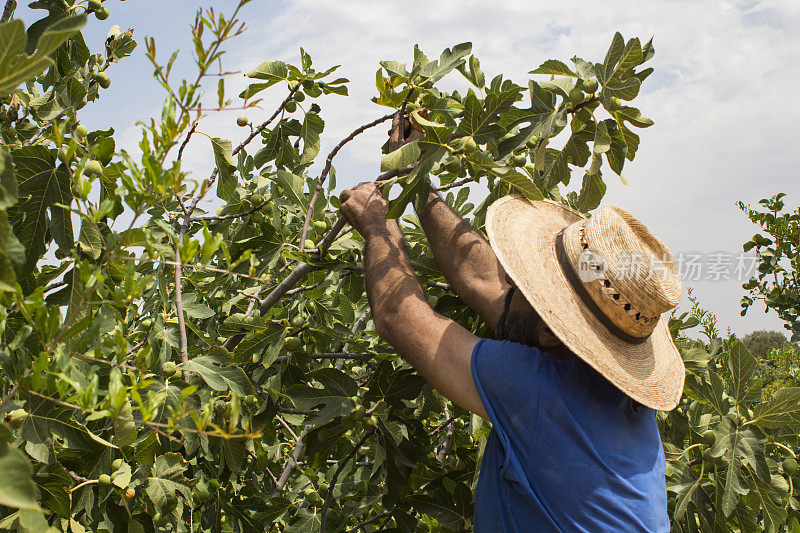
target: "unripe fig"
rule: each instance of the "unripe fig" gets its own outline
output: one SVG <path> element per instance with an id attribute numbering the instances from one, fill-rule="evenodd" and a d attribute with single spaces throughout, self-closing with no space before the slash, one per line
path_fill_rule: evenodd
<path id="1" fill-rule="evenodd" d="M 24 409 L 15 409 L 6 415 L 8 421 L 12 423 L 17 423 L 23 421 L 29 417 L 29 413 Z"/>
<path id="2" fill-rule="evenodd" d="M 468 138 L 464 144 L 463 148 L 466 153 L 475 152 L 478 148 L 478 146 L 476 142 L 472 138 Z"/>
<path id="3" fill-rule="evenodd" d="M 101 474 L 98 478 L 99 484 L 105 486 L 110 485 L 112 480 L 111 481 L 111 477 L 107 474 Z"/>
<path id="4" fill-rule="evenodd" d="M 265 199 L 263 195 L 261 194 L 256 193 L 251 196 L 251 201 L 254 207 L 258 207 L 260 205 L 264 203 Z"/>
<path id="5" fill-rule="evenodd" d="M 292 326 L 296 328 L 300 328 L 304 326 L 305 322 L 305 321 L 304 317 L 300 316 L 295 316 L 292 320 L 291 322 Z"/>
<path id="6" fill-rule="evenodd" d="M 362 424 L 365 429 L 370 429 L 377 428 L 379 423 L 379 418 L 375 415 L 371 415 L 363 419 Z"/>
<path id="7" fill-rule="evenodd" d="M 315 230 L 319 232 L 323 232 L 327 230 L 327 225 L 325 221 L 317 220 L 319 221 L 314 221 L 313 225 Z"/>
<path id="8" fill-rule="evenodd" d="M 517 167 L 525 165 L 527 162 L 527 157 L 523 154 L 515 154 L 517 155 L 513 155 L 511 159 L 513 166 Z"/>
<path id="9" fill-rule="evenodd" d="M 112 472 L 112 474 L 110 476 L 110 480 L 113 482 L 116 478 L 118 475 L 118 471 L 114 471 L 116 472 Z"/>
<path id="10" fill-rule="evenodd" d="M 107 8 L 101 7 L 101 8 L 94 11 L 94 13 L 97 19 L 103 21 L 101 20 L 106 20 L 109 16 L 109 11 Z M 108 87 L 103 87 L 106 88 Z"/>
<path id="11" fill-rule="evenodd" d="M 785 473 L 791 476 L 797 475 L 800 470 L 800 466 L 798 466 L 798 462 L 793 458 L 786 458 L 782 463 L 782 468 Z"/>
<path id="12" fill-rule="evenodd" d="M 570 103 L 575 104 L 580 103 L 583 99 L 583 92 L 575 86 L 569 93 L 569 99 Z"/>
<path id="13" fill-rule="evenodd" d="M 360 421 L 364 418 L 365 414 L 365 409 L 363 405 L 357 405 L 351 414 L 351 415 L 356 422 Z"/>
<path id="14" fill-rule="evenodd" d="M 108 75 L 104 72 L 99 72 L 95 74 L 94 78 L 97 82 L 103 89 L 107 89 L 110 85 L 111 81 Z"/>
<path id="15" fill-rule="evenodd" d="M 327 493 L 329 489 L 329 485 L 325 482 L 321 482 L 323 483 L 320 483 L 318 489 L 319 493 L 323 494 Z"/>
<path id="16" fill-rule="evenodd" d="M 301 340 L 297 337 L 293 336 L 290 336 L 285 338 L 284 344 L 284 348 L 290 351 L 295 351 L 301 348 L 302 344 Z"/>
<path id="17" fill-rule="evenodd" d="M 247 126 L 249 124 L 249 120 L 248 117 L 244 116 L 239 116 L 236 121 L 238 126 L 243 127 Z"/>
<path id="18" fill-rule="evenodd" d="M 354 428 L 356 423 L 356 421 L 350 416 L 348 415 L 342 418 L 342 428 L 346 430 L 346 431 Z"/>
<path id="19" fill-rule="evenodd" d="M 165 373 L 171 375 L 175 374 L 178 370 L 176 363 L 175 363 L 171 361 L 168 361 L 163 364 L 162 369 Z"/>
<path id="20" fill-rule="evenodd" d="M 591 79 L 589 80 L 584 80 L 583 87 L 585 92 L 590 93 L 594 93 L 598 88 L 598 83 L 596 79 Z"/>
<path id="21" fill-rule="evenodd" d="M 227 403 L 226 401 L 221 399 L 217 399 L 214 404 L 214 411 L 218 414 L 220 414 L 224 413 L 227 407 Z"/>
<path id="22" fill-rule="evenodd" d="M 301 102 L 305 100 L 306 96 L 304 93 L 300 92 L 296 92 L 293 97 L 294 101 L 299 102 Z"/>
<path id="23" fill-rule="evenodd" d="M 313 240 L 309 239 L 306 239 L 304 243 L 304 248 L 307 249 L 312 249 L 316 247 L 316 245 Z"/>
<path id="24" fill-rule="evenodd" d="M 84 174 L 91 176 L 98 176 L 103 173 L 103 169 L 102 165 L 99 161 L 92 159 L 87 162 L 84 168 Z"/>
<path id="25" fill-rule="evenodd" d="M 715 444 L 716 438 L 714 431 L 710 429 L 708 429 L 702 433 L 702 437 L 705 444 L 709 446 L 713 446 Z"/>
<path id="26" fill-rule="evenodd" d="M 148 318 L 147 318 L 141 321 L 142 328 L 150 328 L 152 325 L 152 320 Z"/>
<path id="27" fill-rule="evenodd" d="M 295 101 L 294 100 L 290 100 L 285 104 L 284 108 L 288 113 L 292 113 L 297 110 L 297 105 Z"/>
<path id="28" fill-rule="evenodd" d="M 82 140 L 86 138 L 88 133 L 88 131 L 87 127 L 81 124 L 80 124 L 76 126 L 75 131 L 75 135 L 78 139 Z"/>
<path id="29" fill-rule="evenodd" d="M 112 463 L 112 467 L 115 471 L 120 469 L 123 463 L 123 460 L 118 458 L 119 459 L 115 459 Z"/>

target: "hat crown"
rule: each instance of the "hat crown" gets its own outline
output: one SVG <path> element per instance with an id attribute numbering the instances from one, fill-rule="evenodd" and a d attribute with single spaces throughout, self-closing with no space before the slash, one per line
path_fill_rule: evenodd
<path id="1" fill-rule="evenodd" d="M 621 293 L 626 296 L 631 305 L 647 315 L 657 316 L 677 306 L 682 294 L 682 285 L 674 257 L 665 244 L 652 234 L 644 224 L 626 210 L 614 205 L 604 205 L 587 221 L 584 234 L 589 250 L 603 257 L 606 262 L 606 276 Z"/>

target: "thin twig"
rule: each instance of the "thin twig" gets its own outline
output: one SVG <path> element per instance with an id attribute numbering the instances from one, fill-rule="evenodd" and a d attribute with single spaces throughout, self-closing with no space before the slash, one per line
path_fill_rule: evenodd
<path id="1" fill-rule="evenodd" d="M 447 425 L 447 429 L 445 438 L 443 443 L 440 449 L 435 455 L 436 459 L 440 461 L 440 462 L 444 460 L 449 450 L 451 443 L 453 432 L 453 427 L 452 423 Z M 446 407 L 444 411 L 445 415 L 449 417 L 449 411 Z"/>
<path id="2" fill-rule="evenodd" d="M 320 176 L 317 180 L 306 215 L 300 238 L 300 251 L 304 251 L 304 246 L 315 204 L 326 180 L 332 166 L 333 159 L 341 149 L 344 146 L 366 130 L 391 119 L 396 113 L 391 113 L 359 127 L 344 139 L 340 141 L 328 155 L 326 159 L 326 163 Z"/>
<path id="3" fill-rule="evenodd" d="M 55 118 L 44 123 L 36 132 L 25 144 L 27 146 L 33 145 L 37 141 L 38 141 L 47 129 L 53 125 L 53 123 L 63 117 L 63 113 L 59 113 Z M 8 3 L 5 8 L 8 9 Z"/>
<path id="4" fill-rule="evenodd" d="M 315 284 L 297 287 L 286 292 L 286 296 L 290 296 L 298 293 L 314 289 L 321 285 L 324 282 L 319 282 Z"/>
<path id="5" fill-rule="evenodd" d="M 287 460 L 279 478 L 274 491 L 272 497 L 278 496 L 283 490 L 296 465 L 299 458 L 303 451 L 304 447 L 303 439 L 313 426 L 309 424 L 304 427 L 297 440 L 294 451 L 291 458 Z"/>
<path id="6" fill-rule="evenodd" d="M 365 526 L 375 522 L 379 520 L 392 514 L 392 511 L 385 511 L 371 518 L 365 520 L 361 522 L 352 528 L 346 531 L 346 533 L 354 533 L 356 532 Z"/>
<path id="7" fill-rule="evenodd" d="M 452 416 L 445 421 L 429 432 L 429 436 L 433 436 L 437 434 L 441 429 L 449 425 L 457 418 L 456 416 Z"/>
<path id="8" fill-rule="evenodd" d="M 340 462 L 331 479 L 328 490 L 321 512 L 321 526 L 320 531 L 326 531 L 325 525 L 327 512 L 332 496 L 333 490 L 339 475 L 344 468 L 360 449 L 363 444 L 374 434 L 375 430 L 374 429 L 367 432 L 358 443 L 354 446 L 352 451 Z"/>
<path id="9" fill-rule="evenodd" d="M 181 146 L 180 146 L 177 158 L 177 160 L 181 160 L 183 153 L 198 125 L 198 122 L 194 122 Z"/>
<path id="10" fill-rule="evenodd" d="M 7 0 L 2 16 L 0 19 L 0 23 L 7 22 L 10 18 L 13 12 L 16 7 L 16 0 Z"/>
<path id="11" fill-rule="evenodd" d="M 187 335 L 183 312 L 181 271 L 180 244 L 183 240 L 184 231 L 176 243 L 175 252 L 175 267 L 174 271 L 175 291 L 175 301 L 178 324 L 181 359 L 182 363 L 188 363 L 188 344 Z M 188 382 L 190 375 L 188 369 L 182 372 L 184 381 Z"/>
<path id="12" fill-rule="evenodd" d="M 352 354 L 345 352 L 338 352 L 336 353 L 318 353 L 306 354 L 312 359 L 316 359 L 349 360 L 367 361 L 375 357 L 371 354 Z M 275 362 L 283 362 L 297 356 L 280 356 L 275 359 Z"/>
<path id="13" fill-rule="evenodd" d="M 19 382 L 15 382 L 14 386 L 12 388 L 6 396 L 0 402 L 0 409 L 2 409 L 5 405 L 16 393 L 19 388 Z"/>
<path id="14" fill-rule="evenodd" d="M 271 201 L 271 200 L 266 200 L 257 206 L 249 210 L 243 212 L 226 215 L 210 215 L 195 217 L 192 219 L 194 220 L 217 221 L 221 221 L 244 217 L 254 213 L 258 211 Z"/>
<path id="15" fill-rule="evenodd" d="M 435 191 L 439 192 L 448 190 L 457 187 L 461 186 L 474 181 L 472 178 L 467 177 L 459 180 L 457 180 L 452 183 L 438 187 L 431 188 Z"/>
<path id="16" fill-rule="evenodd" d="M 279 422 L 290 434 L 295 442 L 297 443 L 299 439 L 292 429 L 288 424 L 282 417 L 278 416 L 275 417 Z"/>

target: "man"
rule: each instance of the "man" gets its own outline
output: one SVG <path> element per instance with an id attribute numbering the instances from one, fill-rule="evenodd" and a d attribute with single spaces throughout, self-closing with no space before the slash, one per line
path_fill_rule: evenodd
<path id="1" fill-rule="evenodd" d="M 366 183 L 341 194 L 341 211 L 365 240 L 364 266 L 367 290 L 377 331 L 435 388 L 454 403 L 492 422 L 493 429 L 483 456 L 476 496 L 474 523 L 476 531 L 668 531 L 663 451 L 653 409 L 670 410 L 678 404 L 683 388 L 684 366 L 661 315 L 678 304 L 682 290 L 673 255 L 638 220 L 620 208 L 604 205 L 590 219 L 554 201 L 531 202 L 514 195 L 499 199 L 489 208 L 486 224 L 491 246 L 434 193 L 418 215 L 438 265 L 456 293 L 496 331 L 498 340 L 480 339 L 456 323 L 432 311 L 405 254 L 401 230 L 396 220 L 386 220 L 387 204 L 374 184 Z"/>

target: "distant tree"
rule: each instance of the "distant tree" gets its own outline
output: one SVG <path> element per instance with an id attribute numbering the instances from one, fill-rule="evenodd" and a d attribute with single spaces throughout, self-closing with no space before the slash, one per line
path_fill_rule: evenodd
<path id="1" fill-rule="evenodd" d="M 766 358 L 772 349 L 779 349 L 788 346 L 789 342 L 783 333 L 779 331 L 757 330 L 743 336 L 742 341 L 754 356 L 761 359 Z"/>

